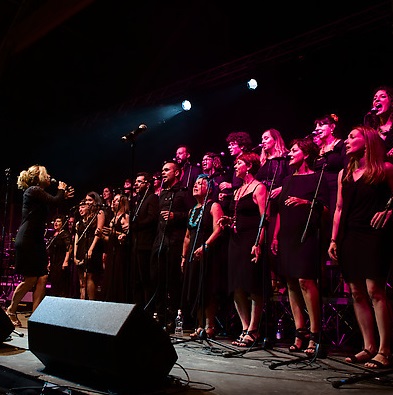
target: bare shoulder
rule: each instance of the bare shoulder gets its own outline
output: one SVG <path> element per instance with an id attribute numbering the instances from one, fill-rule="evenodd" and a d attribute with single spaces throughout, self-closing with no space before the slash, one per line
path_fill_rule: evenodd
<path id="1" fill-rule="evenodd" d="M 386 173 L 389 177 L 393 177 L 393 164 L 389 162 L 384 162 L 384 168 Z"/>

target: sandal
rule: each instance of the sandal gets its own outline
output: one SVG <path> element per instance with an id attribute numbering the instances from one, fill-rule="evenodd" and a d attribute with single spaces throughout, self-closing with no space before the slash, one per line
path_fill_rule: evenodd
<path id="1" fill-rule="evenodd" d="M 248 347 L 248 348 L 252 347 L 256 345 L 259 338 L 259 336 L 257 336 L 253 335 L 258 333 L 258 330 L 252 330 L 250 331 L 248 330 L 242 340 L 236 344 L 236 346 L 241 347 Z M 246 339 L 246 337 L 247 336 L 251 339 Z"/>
<path id="2" fill-rule="evenodd" d="M 305 354 L 309 357 L 314 357 L 316 353 L 317 345 L 317 344 L 319 341 L 319 335 L 320 335 L 317 331 L 316 333 L 310 332 L 309 341 L 309 343 L 307 347 L 304 351 Z"/>
<path id="3" fill-rule="evenodd" d="M 297 328 L 295 334 L 295 342 L 290 346 L 289 347 L 289 352 L 299 352 L 303 351 L 302 347 L 303 343 L 304 340 L 308 340 L 310 337 L 309 333 L 307 329 L 308 328 Z M 296 338 L 301 340 L 301 343 L 299 347 L 296 343 Z"/>
<path id="4" fill-rule="evenodd" d="M 231 344 L 236 346 L 243 341 L 244 336 L 247 334 L 248 330 L 249 329 L 243 329 L 242 332 L 237 339 L 232 342 L 233 343 Z"/>
<path id="5" fill-rule="evenodd" d="M 376 358 L 379 354 L 380 355 L 383 357 L 383 362 L 375 359 L 375 357 L 370 360 L 367 362 L 366 362 L 364 366 L 367 368 L 374 369 L 385 369 L 391 366 L 392 364 L 391 356 L 389 355 L 387 355 L 381 352 L 379 352 L 376 354 Z"/>
<path id="6" fill-rule="evenodd" d="M 5 310 L 6 313 L 14 327 L 22 327 L 22 325 L 19 319 L 18 318 L 16 313 L 10 313 L 7 308 L 7 310 Z"/>
<path id="7" fill-rule="evenodd" d="M 201 336 L 201 332 L 202 334 L 203 329 L 202 327 L 198 327 L 194 332 L 190 334 L 190 336 L 191 340 L 195 340 L 200 338 Z"/>
<path id="8" fill-rule="evenodd" d="M 376 354 L 372 354 L 369 350 L 365 349 L 364 349 L 357 353 L 358 354 L 348 356 L 345 358 L 345 362 L 350 363 L 356 364 L 357 363 L 364 363 L 370 361 L 375 355 Z"/>

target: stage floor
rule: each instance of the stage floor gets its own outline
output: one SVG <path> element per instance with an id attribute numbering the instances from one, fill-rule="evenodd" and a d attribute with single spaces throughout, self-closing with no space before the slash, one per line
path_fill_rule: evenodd
<path id="1" fill-rule="evenodd" d="M 190 341 L 187 332 L 182 340 L 170 337 L 178 357 L 171 370 L 166 384 L 153 394 L 172 394 L 176 393 L 193 394 L 255 394 L 259 393 L 274 394 L 290 393 L 295 394 L 315 393 L 322 394 L 347 393 L 372 394 L 393 393 L 393 368 L 377 371 L 364 369 L 361 365 L 348 364 L 344 362 L 345 353 L 336 350 L 328 353 L 327 358 L 318 358 L 313 361 L 308 360 L 295 362 L 302 354 L 290 354 L 287 350 L 287 345 L 282 344 L 266 349 L 261 345 L 258 349 L 246 350 L 231 346 L 231 338 L 219 337 L 213 342 L 205 340 Z M 19 317 L 23 326 L 11 334 L 11 339 L 6 339 L 0 346 L 0 393 L 17 394 L 54 393 L 81 394 L 114 393 L 110 391 L 103 391 L 92 386 L 88 386 L 46 373 L 44 364 L 28 349 L 28 313 L 20 313 Z M 130 373 L 129 380 L 132 389 L 132 382 L 139 380 Z M 152 393 L 154 392 L 139 390 L 135 393 Z M 149 341 L 142 338 L 141 341 Z"/>

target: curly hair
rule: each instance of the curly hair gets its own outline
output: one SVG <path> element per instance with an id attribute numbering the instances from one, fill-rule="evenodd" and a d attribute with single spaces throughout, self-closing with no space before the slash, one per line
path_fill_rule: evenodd
<path id="1" fill-rule="evenodd" d="M 34 165 L 25 170 L 21 171 L 18 177 L 17 181 L 17 185 L 18 189 L 24 190 L 31 186 L 36 185 L 40 185 L 44 184 L 47 180 L 48 175 L 47 170 L 44 166 L 38 165 Z"/>
<path id="2" fill-rule="evenodd" d="M 250 135 L 248 132 L 240 131 L 238 132 L 232 132 L 227 136 L 226 141 L 228 143 L 232 142 L 236 142 L 243 151 L 251 151 L 252 147 L 252 140 Z"/>

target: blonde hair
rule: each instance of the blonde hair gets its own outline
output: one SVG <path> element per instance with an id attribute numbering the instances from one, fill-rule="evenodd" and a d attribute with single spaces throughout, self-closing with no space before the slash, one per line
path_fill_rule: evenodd
<path id="1" fill-rule="evenodd" d="M 272 128 L 265 130 L 262 134 L 262 135 L 268 131 L 275 142 L 274 151 L 274 156 L 277 157 L 282 157 L 286 155 L 289 151 L 286 147 L 283 139 L 279 131 L 273 128 Z M 260 157 L 260 165 L 264 165 L 267 159 L 267 157 L 266 153 L 264 149 L 262 149 Z"/>
<path id="2" fill-rule="evenodd" d="M 18 189 L 24 190 L 31 186 L 35 185 L 39 186 L 47 181 L 47 174 L 48 176 L 47 170 L 44 166 L 38 165 L 34 165 L 25 170 L 21 171 L 18 177 L 17 182 Z"/>

